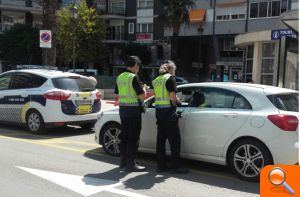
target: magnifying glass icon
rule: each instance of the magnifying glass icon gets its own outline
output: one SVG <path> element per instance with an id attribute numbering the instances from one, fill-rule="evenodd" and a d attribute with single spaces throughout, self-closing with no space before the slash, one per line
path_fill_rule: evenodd
<path id="1" fill-rule="evenodd" d="M 268 175 L 269 180 L 273 185 L 278 186 L 283 185 L 288 191 L 291 195 L 294 195 L 295 193 L 293 189 L 285 182 L 286 178 L 286 175 L 284 171 L 280 167 L 277 167 L 273 168 L 269 173 L 269 177 Z"/>

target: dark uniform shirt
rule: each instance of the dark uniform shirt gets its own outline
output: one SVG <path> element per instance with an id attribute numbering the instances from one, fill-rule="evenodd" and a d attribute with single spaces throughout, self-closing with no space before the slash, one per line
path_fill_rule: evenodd
<path id="1" fill-rule="evenodd" d="M 173 106 L 172 102 L 170 100 L 170 103 L 172 107 L 168 108 L 156 108 L 156 117 L 159 119 L 168 119 L 172 120 L 173 118 L 175 121 L 176 117 L 174 115 L 174 114 L 176 111 L 176 106 Z M 176 80 L 175 76 L 171 76 L 166 82 L 166 88 L 168 91 L 169 92 L 177 92 L 176 81 Z"/>
<path id="2" fill-rule="evenodd" d="M 141 113 L 142 112 L 141 107 L 137 106 L 120 106 L 119 110 L 120 114 L 120 116 L 125 117 L 132 117 L 139 116 Z M 144 94 L 144 89 L 143 91 L 142 83 L 137 75 L 133 78 L 132 84 L 133 88 L 135 91 L 137 95 Z M 114 93 L 117 94 L 118 94 L 118 87 L 116 84 Z M 134 73 L 128 70 L 125 72 L 127 72 Z"/>

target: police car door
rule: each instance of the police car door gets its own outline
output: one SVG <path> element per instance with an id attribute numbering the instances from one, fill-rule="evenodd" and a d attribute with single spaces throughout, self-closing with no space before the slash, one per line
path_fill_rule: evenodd
<path id="1" fill-rule="evenodd" d="M 6 109 L 7 103 L 7 95 L 9 95 L 13 92 L 10 90 L 9 89 L 12 77 L 12 74 L 10 73 L 8 74 L 4 74 L 0 75 L 0 121 L 7 121 L 8 117 L 8 110 Z"/>

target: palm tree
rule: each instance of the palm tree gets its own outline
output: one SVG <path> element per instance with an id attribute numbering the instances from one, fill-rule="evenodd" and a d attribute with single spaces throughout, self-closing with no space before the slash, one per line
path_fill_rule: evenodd
<path id="1" fill-rule="evenodd" d="M 43 12 L 43 28 L 52 31 L 52 48 L 50 49 L 43 49 L 43 63 L 44 65 L 48 65 L 55 66 L 56 64 L 56 44 L 55 40 L 56 26 L 56 12 L 58 9 L 58 0 L 42 0 Z"/>
<path id="2" fill-rule="evenodd" d="M 173 29 L 173 35 L 178 35 L 180 26 L 183 23 L 189 23 L 189 9 L 193 8 L 195 4 L 193 0 L 160 0 L 160 3 L 161 1 L 163 7 L 163 11 L 161 15 L 162 20 L 165 22 L 165 26 L 174 28 Z"/>
<path id="3" fill-rule="evenodd" d="M 177 61 L 178 41 L 178 37 L 180 26 L 183 23 L 189 23 L 189 9 L 193 8 L 195 4 L 193 0 L 159 0 L 161 3 L 163 8 L 162 13 L 160 16 L 161 18 L 164 22 L 166 27 L 171 27 L 173 32 L 173 35 L 171 43 L 171 56 L 173 60 Z"/>

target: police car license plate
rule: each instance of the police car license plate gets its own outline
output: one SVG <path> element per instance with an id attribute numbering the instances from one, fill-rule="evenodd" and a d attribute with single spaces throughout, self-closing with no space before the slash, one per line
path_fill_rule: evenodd
<path id="1" fill-rule="evenodd" d="M 91 106 L 89 105 L 79 105 L 77 109 L 77 114 L 81 114 L 79 115 L 91 113 Z"/>
<path id="2" fill-rule="evenodd" d="M 92 100 L 75 100 L 75 102 L 77 106 L 84 105 L 92 105 Z"/>

